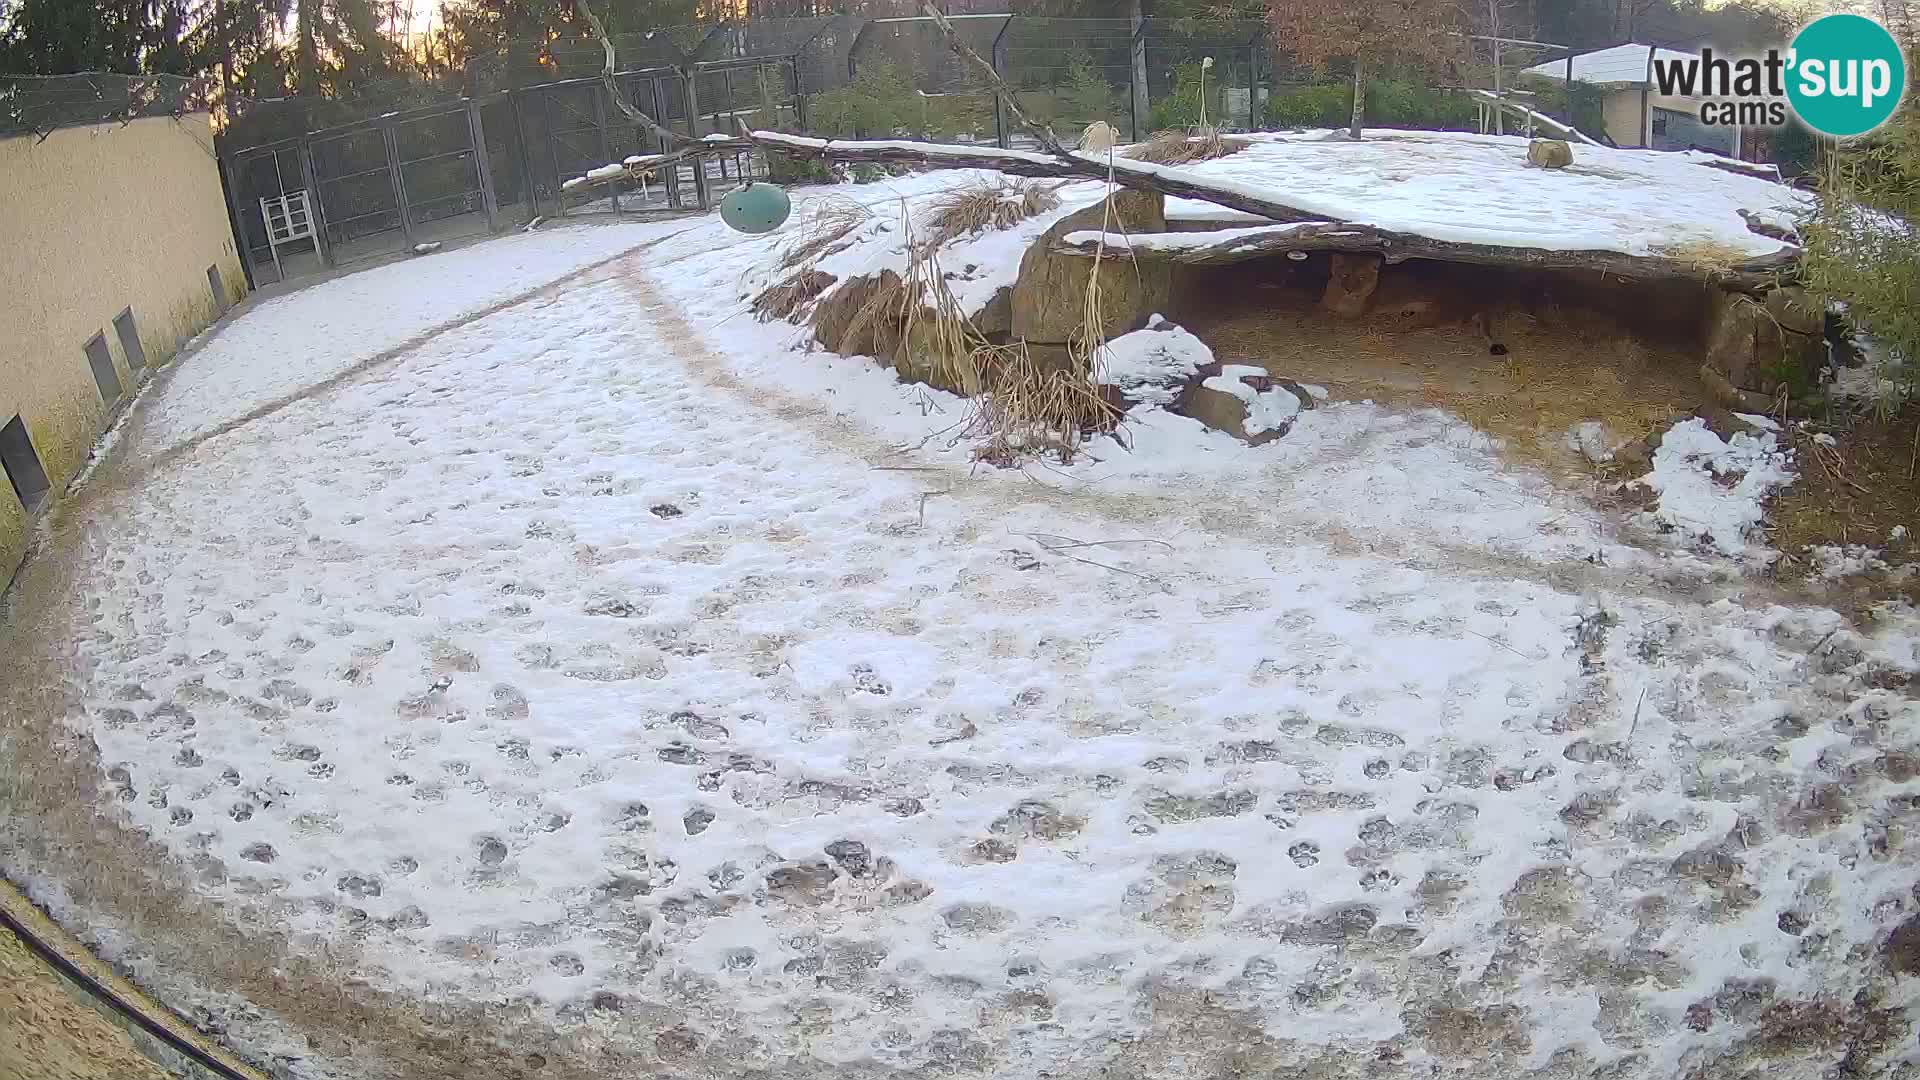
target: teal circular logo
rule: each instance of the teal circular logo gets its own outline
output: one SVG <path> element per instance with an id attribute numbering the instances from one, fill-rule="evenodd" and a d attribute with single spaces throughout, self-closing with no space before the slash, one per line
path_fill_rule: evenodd
<path id="1" fill-rule="evenodd" d="M 1796 114 L 1813 130 L 1834 137 L 1861 135 L 1882 125 L 1900 104 L 1906 87 L 1906 64 L 1900 45 L 1886 29 L 1872 19 L 1850 13 L 1823 16 L 1802 29 L 1792 42 L 1788 56 L 1787 96 Z"/>

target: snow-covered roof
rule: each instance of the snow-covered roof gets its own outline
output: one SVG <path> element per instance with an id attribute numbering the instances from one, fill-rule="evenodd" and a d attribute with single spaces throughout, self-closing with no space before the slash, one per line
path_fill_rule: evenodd
<path id="1" fill-rule="evenodd" d="M 1629 43 L 1575 56 L 1572 61 L 1573 80 L 1587 83 L 1611 85 L 1627 84 L 1636 86 L 1648 83 L 1651 68 L 1649 55 L 1661 60 L 1698 59 L 1696 54 L 1644 44 Z M 1540 64 L 1525 69 L 1526 73 L 1564 80 L 1567 76 L 1567 61 L 1563 59 Z"/>

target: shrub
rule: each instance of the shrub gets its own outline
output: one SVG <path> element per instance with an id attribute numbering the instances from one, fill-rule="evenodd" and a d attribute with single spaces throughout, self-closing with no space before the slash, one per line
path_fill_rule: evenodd
<path id="1" fill-rule="evenodd" d="M 1886 365 L 1880 374 L 1892 383 L 1894 402 L 1914 395 L 1920 375 L 1920 247 L 1920 118 L 1908 109 L 1871 137 L 1845 143 L 1832 151 L 1823 169 L 1817 209 L 1803 229 L 1806 282 L 1819 293 L 1845 301 L 1851 318 L 1886 348 Z"/>
<path id="2" fill-rule="evenodd" d="M 849 85 L 815 95 L 809 103 L 808 124 L 816 134 L 838 138 L 865 137 L 889 137 L 917 121 L 920 116 L 920 99 L 908 79 L 891 61 L 862 65 Z"/>

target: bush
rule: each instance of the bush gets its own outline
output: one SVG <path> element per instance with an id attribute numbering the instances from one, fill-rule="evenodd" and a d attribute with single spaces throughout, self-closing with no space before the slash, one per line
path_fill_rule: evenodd
<path id="1" fill-rule="evenodd" d="M 1920 119 L 1911 110 L 1900 113 L 1874 136 L 1840 145 L 1824 168 L 1817 210 L 1804 227 L 1806 281 L 1817 293 L 1846 302 L 1851 319 L 1886 347 L 1888 364 L 1882 375 L 1893 381 L 1897 398 L 1913 397 L 1920 379 L 1920 278 L 1920 190 Z"/>
<path id="2" fill-rule="evenodd" d="M 1203 124 L 1218 125 L 1225 120 L 1223 84 L 1215 72 L 1203 72 L 1199 61 L 1175 68 L 1173 91 L 1152 104 L 1149 127 L 1153 131 L 1197 127 Z M 1204 117 L 1201 105 L 1203 83 L 1206 97 Z"/>
<path id="3" fill-rule="evenodd" d="M 1069 61 L 1066 77 L 1057 94 L 1059 117 L 1081 127 L 1102 120 L 1113 122 L 1117 93 L 1088 55 L 1076 53 Z"/>
<path id="4" fill-rule="evenodd" d="M 1391 79 L 1368 81 L 1363 115 L 1367 126 L 1460 130 L 1475 130 L 1475 111 L 1472 102 L 1463 95 L 1429 88 L 1417 83 Z M 1265 126 L 1276 128 L 1344 127 L 1351 121 L 1352 83 L 1344 81 L 1300 86 L 1270 97 L 1265 108 Z"/>
<path id="5" fill-rule="evenodd" d="M 1351 83 L 1329 83 L 1296 87 L 1282 94 L 1277 89 L 1268 99 L 1264 110 L 1265 126 L 1272 128 L 1305 128 L 1342 126 L 1351 119 Z"/>
<path id="6" fill-rule="evenodd" d="M 865 137 L 889 137 L 920 120 L 921 100 L 904 74 L 889 61 L 862 65 L 849 85 L 815 95 L 809 103 L 808 122 L 815 134 L 840 138 Z"/>

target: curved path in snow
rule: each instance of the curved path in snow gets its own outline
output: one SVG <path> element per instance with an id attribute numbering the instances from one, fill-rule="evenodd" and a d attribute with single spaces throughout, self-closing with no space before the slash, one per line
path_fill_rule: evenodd
<path id="1" fill-rule="evenodd" d="M 819 1076 L 1367 1075 L 1736 1075 L 1753 1068 L 1881 1067 L 1914 1047 L 1888 934 L 1913 913 L 1914 704 L 1901 690 L 1912 642 L 1860 637 L 1831 612 L 1665 598 L 1626 572 L 1555 575 L 1450 556 L 1417 532 L 1371 545 L 1366 489 L 1246 488 L 1211 525 L 1197 485 L 1183 514 L 1164 488 L 1059 490 L 1011 475 L 972 476 L 949 455 L 901 453 L 832 404 L 710 350 L 701 312 L 663 297 L 664 256 L 642 251 L 262 409 L 145 469 L 137 428 L 99 490 L 67 507 L 7 631 L 16 757 L 61 777 L 52 734 L 73 733 L 112 826 L 73 842 L 73 822 L 13 823 L 46 861 L 8 867 L 198 1015 L 296 1074 Z M 1555 518 L 1553 498 L 1449 440 L 1450 421 L 1355 409 L 1318 418 L 1301 441 L 1353 478 L 1419 459 L 1462 516 L 1495 489 L 1537 521 Z M 150 880 L 85 857 L 86 842 L 164 859 Z M 31 775 L 0 789 L 33 806 Z"/>

